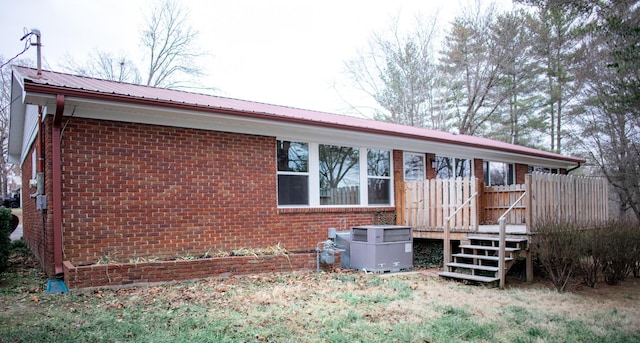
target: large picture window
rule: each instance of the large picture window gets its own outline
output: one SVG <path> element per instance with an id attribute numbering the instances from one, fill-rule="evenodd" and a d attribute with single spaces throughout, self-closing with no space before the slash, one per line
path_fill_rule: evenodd
<path id="1" fill-rule="evenodd" d="M 278 205 L 309 205 L 309 147 L 308 143 L 304 143 L 287 141 L 277 141 L 278 193 Z"/>
<path id="2" fill-rule="evenodd" d="M 319 145 L 319 165 L 320 205 L 355 205 L 360 204 L 360 188 L 359 149 L 351 147 L 328 145 Z"/>
<path id="3" fill-rule="evenodd" d="M 393 201 L 392 160 L 390 150 L 370 149 L 355 147 L 283 140 L 277 140 L 277 162 L 278 206 L 359 206 L 392 205 Z"/>

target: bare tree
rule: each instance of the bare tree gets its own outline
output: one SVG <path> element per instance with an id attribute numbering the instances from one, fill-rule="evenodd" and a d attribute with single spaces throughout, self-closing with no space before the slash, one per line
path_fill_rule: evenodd
<path id="1" fill-rule="evenodd" d="M 584 105 L 584 115 L 579 118 L 582 131 L 579 138 L 588 152 L 592 160 L 599 166 L 602 173 L 609 181 L 616 193 L 620 204 L 619 211 L 622 216 L 628 211 L 634 214 L 635 219 L 640 220 L 640 55 L 638 48 L 640 44 L 640 8 L 636 1 L 622 1 L 602 2 L 598 8 L 598 16 L 592 27 L 589 44 L 590 58 L 584 69 L 584 73 L 589 77 L 588 87 L 584 90 L 588 97 Z"/>
<path id="2" fill-rule="evenodd" d="M 161 0 L 156 6 L 146 21 L 146 25 L 141 31 L 141 44 L 148 49 L 147 60 L 147 70 L 146 85 L 169 88 L 179 88 L 186 85 L 187 80 L 180 78 L 184 76 L 197 77 L 202 76 L 202 72 L 195 62 L 197 58 L 204 55 L 201 49 L 195 45 L 199 33 L 188 24 L 188 12 L 174 0 Z"/>
<path id="3" fill-rule="evenodd" d="M 438 100 L 441 98 L 438 93 L 440 88 L 441 78 L 436 65 L 437 61 L 434 46 L 438 28 L 435 16 L 426 22 L 416 17 L 416 27 L 406 35 L 402 33 L 397 19 L 384 33 L 374 33 L 370 39 L 368 49 L 355 58 L 345 63 L 347 76 L 353 81 L 355 87 L 374 99 L 383 110 L 376 113 L 375 119 L 413 126 L 445 129 L 447 122 Z"/>
<path id="4" fill-rule="evenodd" d="M 145 60 L 143 68 L 139 68 L 130 58 L 123 53 L 117 55 L 101 50 L 96 50 L 89 54 L 86 62 L 78 61 L 67 55 L 65 60 L 60 66 L 65 70 L 77 74 L 117 81 L 167 88 L 201 88 L 212 89 L 208 87 L 200 87 L 197 79 L 204 75 L 201 68 L 197 63 L 197 59 L 207 54 L 197 44 L 198 32 L 189 24 L 187 11 L 177 0 L 156 0 L 155 5 L 145 19 L 145 23 L 140 32 L 140 41 L 145 50 L 142 51 Z"/>
<path id="5" fill-rule="evenodd" d="M 122 53 L 117 57 L 107 51 L 95 50 L 90 53 L 86 63 L 80 63 L 75 60 L 68 54 L 65 57 L 65 61 L 62 65 L 62 69 L 75 74 L 122 82 L 141 84 L 141 76 L 134 62 L 129 59 Z"/>

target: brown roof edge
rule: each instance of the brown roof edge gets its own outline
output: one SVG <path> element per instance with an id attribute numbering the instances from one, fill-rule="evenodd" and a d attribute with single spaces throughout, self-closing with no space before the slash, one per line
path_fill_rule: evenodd
<path id="1" fill-rule="evenodd" d="M 259 119 L 263 119 L 298 124 L 303 124 L 330 128 L 347 130 L 405 138 L 421 140 L 430 142 L 441 143 L 498 151 L 522 155 L 563 161 L 579 165 L 586 161 L 582 159 L 510 144 L 506 147 L 493 146 L 489 144 L 476 143 L 463 140 L 464 135 L 453 135 L 456 139 L 451 139 L 428 136 L 426 128 L 424 135 L 414 134 L 398 131 L 353 125 L 281 115 L 273 113 L 250 111 L 224 107 L 220 107 L 173 101 L 164 99 L 150 98 L 117 93 L 109 93 L 79 88 L 74 88 L 44 83 L 35 82 L 25 77 L 24 87 L 25 91 L 56 95 L 60 94 L 66 96 L 107 101 L 116 101 L 133 104 L 152 106 L 159 106 L 177 109 L 208 112 Z M 507 144 L 503 142 L 476 137 L 476 140 L 486 140 L 499 144 Z M 285 108 L 291 111 L 291 108 L 273 105 L 272 106 Z M 370 120 L 358 118 L 362 120 Z"/>

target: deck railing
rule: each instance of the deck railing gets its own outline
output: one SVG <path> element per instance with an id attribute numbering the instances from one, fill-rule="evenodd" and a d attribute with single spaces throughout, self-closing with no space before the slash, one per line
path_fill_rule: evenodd
<path id="1" fill-rule="evenodd" d="M 476 230 L 478 225 L 477 204 L 477 196 L 468 202 L 472 195 L 477 192 L 477 178 L 461 178 L 406 181 L 399 184 L 402 189 L 397 209 L 397 220 L 399 224 L 411 226 L 415 229 L 431 229 L 442 230 L 445 226 L 446 220 L 449 216 L 449 223 L 452 230 Z"/>
<path id="2" fill-rule="evenodd" d="M 483 193 L 482 201 L 483 211 L 483 217 L 481 221 L 482 224 L 498 224 L 498 218 L 504 215 L 508 224 L 519 225 L 525 224 L 526 212 L 526 207 L 524 201 L 515 202 L 526 192 L 526 186 L 523 184 L 516 184 L 512 185 L 496 186 L 485 187 Z M 505 211 L 511 206 L 513 208 L 505 215 Z"/>

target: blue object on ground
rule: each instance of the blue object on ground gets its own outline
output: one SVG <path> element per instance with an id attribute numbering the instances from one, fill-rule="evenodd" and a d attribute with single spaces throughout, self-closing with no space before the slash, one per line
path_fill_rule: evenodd
<path id="1" fill-rule="evenodd" d="M 57 279 L 51 279 L 53 280 L 48 280 L 47 285 L 46 292 L 49 293 L 61 293 L 65 294 L 68 293 L 68 289 L 63 280 Z"/>

